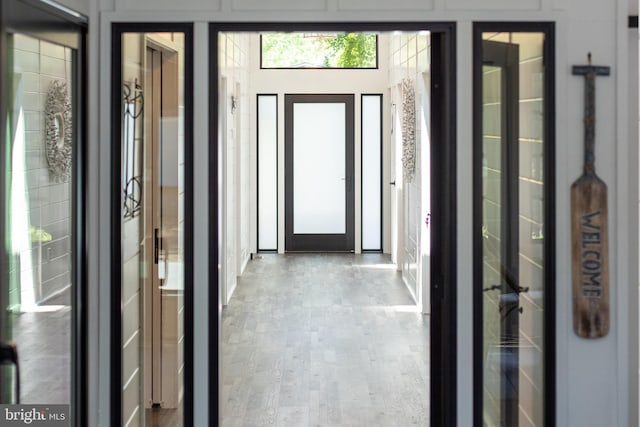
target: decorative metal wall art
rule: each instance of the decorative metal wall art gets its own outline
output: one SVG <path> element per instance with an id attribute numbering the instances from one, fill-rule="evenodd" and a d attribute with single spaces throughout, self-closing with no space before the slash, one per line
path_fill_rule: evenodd
<path id="1" fill-rule="evenodd" d="M 402 137 L 403 149 L 402 160 L 404 176 L 406 180 L 411 181 L 415 173 L 416 149 L 415 124 L 416 119 L 415 108 L 415 91 L 413 81 L 409 79 L 402 79 Z"/>
<path id="2" fill-rule="evenodd" d="M 46 158 L 51 179 L 55 182 L 68 182 L 71 173 L 73 138 L 71 110 L 71 104 L 66 83 L 62 81 L 57 80 L 52 82 L 48 90 L 47 95 L 45 109 L 45 128 Z"/>
<path id="3" fill-rule="evenodd" d="M 134 217 L 140 212 L 142 192 L 140 172 L 141 171 L 140 162 L 141 155 L 139 152 L 140 149 L 137 143 L 140 126 L 139 122 L 142 118 L 143 114 L 144 100 L 142 87 L 136 79 L 134 82 L 125 82 L 123 85 L 123 108 L 122 137 L 122 158 L 123 214 L 123 218 Z"/>

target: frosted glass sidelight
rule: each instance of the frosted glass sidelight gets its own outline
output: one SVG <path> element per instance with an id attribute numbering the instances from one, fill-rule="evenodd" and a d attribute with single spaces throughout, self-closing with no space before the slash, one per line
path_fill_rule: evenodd
<path id="1" fill-rule="evenodd" d="M 346 142 L 345 103 L 296 103 L 293 107 L 293 160 L 294 167 L 293 174 L 293 204 L 294 234 L 344 234 L 346 230 L 346 167 L 345 160 Z"/>
<path id="2" fill-rule="evenodd" d="M 277 177 L 277 95 L 258 95 L 258 250 L 276 250 L 278 246 L 277 241 L 278 222 L 277 197 L 278 184 Z"/>
<path id="3" fill-rule="evenodd" d="M 381 210 L 381 108 L 382 95 L 362 95 L 362 102 L 362 250 L 381 250 L 381 229 L 382 225 Z"/>

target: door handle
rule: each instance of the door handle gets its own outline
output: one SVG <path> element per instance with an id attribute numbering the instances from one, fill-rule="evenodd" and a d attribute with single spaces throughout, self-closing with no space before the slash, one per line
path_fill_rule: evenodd
<path id="1" fill-rule="evenodd" d="M 12 363 L 15 367 L 15 387 L 14 391 L 16 400 L 14 404 L 20 404 L 20 369 L 18 357 L 17 348 L 15 343 L 0 343 L 0 364 Z"/>
<path id="2" fill-rule="evenodd" d="M 397 185 L 396 184 L 395 180 L 389 183 L 389 184 L 393 186 Z"/>
<path id="3" fill-rule="evenodd" d="M 154 263 L 158 265 L 159 259 L 159 229 L 155 227 L 154 232 Z"/>

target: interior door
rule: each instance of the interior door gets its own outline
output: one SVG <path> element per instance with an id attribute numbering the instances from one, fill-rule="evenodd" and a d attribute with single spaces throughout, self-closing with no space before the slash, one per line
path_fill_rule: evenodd
<path id="1" fill-rule="evenodd" d="M 285 99 L 285 250 L 290 251 L 353 251 L 355 246 L 354 229 L 354 96 L 350 94 L 320 94 L 296 95 L 286 94 Z"/>
<path id="2" fill-rule="evenodd" d="M 178 142 L 179 138 L 178 121 L 179 109 L 177 52 L 151 44 L 146 50 L 146 67 L 145 76 L 146 96 L 144 153 L 145 157 L 145 187 L 143 208 L 145 220 L 145 234 L 147 242 L 147 265 L 151 266 L 145 289 L 145 335 L 147 344 L 145 355 L 147 405 L 168 408 L 177 408 L 179 401 L 179 379 L 176 374 L 180 369 L 179 346 L 183 284 L 182 260 L 179 231 L 179 208 L 180 200 L 178 183 L 180 171 Z"/>
<path id="3" fill-rule="evenodd" d="M 52 415 L 57 412 L 73 425 L 86 425 L 86 341 L 83 332 L 86 306 L 82 299 L 85 293 L 82 268 L 84 208 L 82 157 L 85 116 L 83 78 L 85 20 L 56 8 L 54 4 L 3 0 L 0 4 L 0 93 L 0 128 L 4 129 L 0 142 L 0 278 L 0 365 L 0 404 L 22 403 L 30 406 L 18 410 L 39 412 L 46 404 Z M 0 425 L 11 424 L 9 409 L 0 413 Z M 21 370 L 18 376 L 18 360 Z"/>

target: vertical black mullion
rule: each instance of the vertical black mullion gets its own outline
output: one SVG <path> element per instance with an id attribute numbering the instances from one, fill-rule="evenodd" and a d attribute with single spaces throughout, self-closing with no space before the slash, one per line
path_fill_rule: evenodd
<path id="1" fill-rule="evenodd" d="M 111 137 L 111 191 L 110 198 L 111 210 L 110 233 L 112 237 L 110 242 L 111 256 L 111 290 L 110 313 L 110 346 L 112 350 L 110 360 L 110 423 L 112 427 L 116 427 L 122 425 L 122 321 L 121 300 L 122 252 L 121 245 L 122 237 L 121 214 L 121 143 L 120 138 L 122 125 L 120 120 L 122 76 L 122 28 L 116 24 L 112 24 L 112 68 L 111 72 L 112 94 L 111 117 L 112 132 Z"/>
<path id="2" fill-rule="evenodd" d="M 219 170 L 219 149 L 218 132 L 219 128 L 218 115 L 219 89 L 218 85 L 220 76 L 220 72 L 218 64 L 218 49 L 219 33 L 214 24 L 210 24 L 209 31 L 210 50 L 209 63 L 209 153 L 209 168 L 208 172 L 209 192 L 208 199 L 209 213 L 209 265 L 214 267 L 209 271 L 209 306 L 211 310 L 209 314 L 209 380 L 208 395 L 210 412 L 209 417 L 209 426 L 219 426 L 220 416 L 219 398 L 220 394 L 220 362 L 219 358 L 220 350 L 220 321 L 219 317 L 221 308 L 219 273 L 219 242 Z"/>
<path id="3" fill-rule="evenodd" d="M 514 425 L 518 423 L 519 369 L 519 293 L 520 279 L 518 266 L 519 254 L 519 146 L 519 50 L 516 45 L 505 44 L 505 61 L 502 79 L 504 84 L 504 111 L 502 116 L 505 123 L 505 134 L 504 143 L 505 161 L 503 165 L 505 192 L 502 199 L 504 208 L 503 215 L 506 232 L 503 236 L 504 246 L 503 258 L 505 265 L 503 273 L 503 288 L 502 293 L 515 295 L 514 301 L 508 298 L 502 305 L 502 314 L 503 318 L 501 325 L 504 350 L 501 356 L 502 363 L 505 368 L 505 373 L 502 378 L 502 396 L 505 396 L 503 416 L 505 421 L 505 425 Z"/>
<path id="4" fill-rule="evenodd" d="M 346 155 L 345 174 L 347 187 L 345 192 L 346 202 L 346 240 L 345 244 L 347 249 L 353 251 L 355 248 L 355 110 L 354 106 L 355 102 L 355 95 L 351 94 L 346 97 L 345 101 L 346 118 L 345 122 L 346 126 L 346 136 L 345 140 L 346 146 Z"/>
<path id="5" fill-rule="evenodd" d="M 556 426 L 556 314 L 555 279 L 556 269 L 555 264 L 556 240 L 555 207 L 556 193 L 555 170 L 555 41 L 555 28 L 553 23 L 544 26 L 545 38 L 543 48 L 544 70 L 544 136 L 545 140 L 543 149 L 544 155 L 544 237 L 544 258 L 545 272 L 544 299 L 545 313 L 543 331 L 544 329 L 544 366 L 545 372 L 543 389 L 545 398 L 544 415 L 544 424 L 551 427 Z"/>
<path id="6" fill-rule="evenodd" d="M 184 272 L 184 289 L 185 295 L 184 320 L 185 324 L 184 329 L 184 388 L 183 419 L 184 425 L 189 427 L 194 425 L 194 408 L 193 404 L 194 398 L 193 394 L 194 388 L 194 325 L 195 321 L 194 304 L 194 274 L 193 270 L 194 248 L 194 148 L 193 130 L 194 118 L 194 96 L 193 91 L 194 85 L 193 24 L 187 24 L 183 27 L 184 37 L 184 107 L 184 159 L 185 163 L 184 170 L 185 194 L 184 204 L 185 215 L 184 242 L 184 261 L 185 265 Z"/>
<path id="7" fill-rule="evenodd" d="M 482 235 L 483 210 L 482 205 L 482 149 L 481 145 L 483 117 L 482 104 L 482 77 L 483 55 L 482 30 L 479 25 L 475 23 L 473 31 L 473 160 L 473 231 L 472 235 L 473 247 L 473 314 L 473 394 L 474 398 L 473 407 L 473 420 L 474 426 L 482 426 L 483 394 L 483 362 L 482 358 L 483 336 L 483 321 L 482 304 L 483 300 L 482 281 L 483 268 L 482 261 L 483 246 Z"/>
<path id="8" fill-rule="evenodd" d="M 379 247 L 381 254 L 384 250 L 384 180 L 384 117 L 383 103 L 384 99 L 383 94 L 379 94 L 380 103 L 379 107 L 380 127 L 379 132 L 380 136 L 379 159 L 379 165 L 378 165 L 380 173 L 379 189 L 380 193 L 380 238 Z"/>
<path id="9" fill-rule="evenodd" d="M 293 113 L 293 106 L 294 102 L 293 95 L 285 94 L 284 103 L 284 128 L 285 166 L 284 164 L 285 172 L 285 251 L 292 250 L 294 246 L 293 231 L 293 193 L 292 189 L 293 181 L 293 122 L 294 118 Z"/>
<path id="10" fill-rule="evenodd" d="M 440 184 L 432 187 L 431 202 L 433 223 L 431 238 L 431 311 L 432 315 L 430 365 L 431 391 L 431 424 L 439 426 L 455 426 L 457 422 L 457 289 L 456 259 L 457 255 L 456 210 L 456 133 L 455 129 L 456 117 L 456 62 L 455 49 L 456 43 L 455 24 L 450 24 L 442 31 L 431 33 L 432 48 L 431 63 L 432 74 L 431 83 L 431 138 L 438 143 L 431 144 L 432 163 L 431 180 Z"/>
<path id="11" fill-rule="evenodd" d="M 76 404 L 73 409 L 75 425 L 79 426 L 88 425 L 88 334 L 88 251 L 89 243 L 86 231 L 86 220 L 88 208 L 86 195 L 88 186 L 88 177 L 86 165 L 88 164 L 87 135 L 87 110 L 85 102 L 87 91 L 87 67 L 86 58 L 87 32 L 84 28 L 81 32 L 80 43 L 78 49 L 73 56 L 72 76 L 74 101 L 72 105 L 74 109 L 72 115 L 75 119 L 74 133 L 76 133 L 73 153 L 75 157 L 72 163 L 72 207 L 75 235 L 72 240 L 72 251 L 74 255 L 74 264 L 72 282 L 75 289 L 75 297 L 74 308 L 75 312 L 72 339 L 75 351 L 73 367 L 73 395 L 72 402 Z"/>

